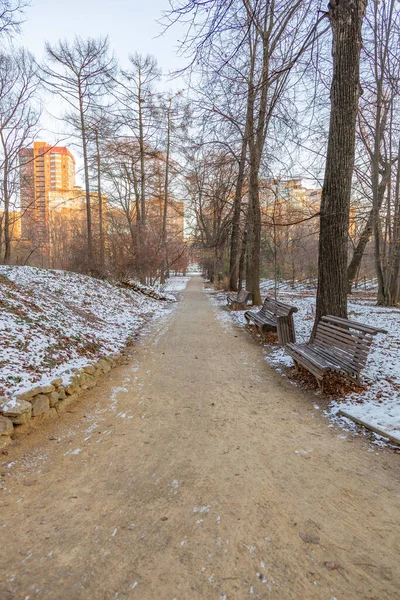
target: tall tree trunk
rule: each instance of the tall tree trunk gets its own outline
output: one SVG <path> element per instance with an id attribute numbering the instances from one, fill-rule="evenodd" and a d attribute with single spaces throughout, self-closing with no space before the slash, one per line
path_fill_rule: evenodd
<path id="1" fill-rule="evenodd" d="M 391 274 L 390 283 L 390 287 L 391 303 L 395 305 L 399 303 L 400 299 L 400 141 L 399 143 L 398 149 L 397 168 L 396 175 L 395 196 L 394 217 L 392 241 L 390 261 Z"/>
<path id="2" fill-rule="evenodd" d="M 246 289 L 252 293 L 253 304 L 258 305 L 262 304 L 260 290 L 260 255 L 261 233 L 261 214 L 259 202 L 259 188 L 258 169 L 253 167 L 250 163 L 249 208 L 248 206 L 247 239 L 248 240 L 247 249 Z"/>
<path id="3" fill-rule="evenodd" d="M 373 232 L 374 226 L 374 208 L 372 208 L 368 216 L 367 221 L 356 246 L 351 260 L 348 266 L 347 272 L 348 288 L 348 293 L 351 294 L 353 284 L 359 270 L 365 250 Z M 388 185 L 387 175 L 383 175 L 379 187 L 379 196 L 378 200 L 379 208 L 380 209 L 383 203 L 386 186 Z"/>
<path id="4" fill-rule="evenodd" d="M 240 154 L 238 173 L 236 182 L 234 202 L 234 211 L 232 223 L 232 228 L 230 250 L 230 274 L 229 289 L 232 291 L 238 291 L 239 268 L 240 252 L 240 222 L 242 201 L 242 197 L 245 173 L 248 139 L 249 116 L 247 113 L 245 129 L 242 142 L 241 155 Z"/>
<path id="5" fill-rule="evenodd" d="M 362 41 L 361 31 L 367 0 L 342 0 L 334 9 L 330 3 L 329 15 L 332 31 L 333 75 L 331 89 L 331 111 L 325 175 L 322 193 L 320 215 L 320 226 L 316 317 L 312 337 L 322 316 L 329 314 L 341 317 L 347 317 L 347 272 L 348 238 L 352 176 L 354 167 L 356 119 L 360 92 L 359 70 Z"/>
<path id="6" fill-rule="evenodd" d="M 81 133 L 83 154 L 85 187 L 86 209 L 87 231 L 88 257 L 88 264 L 89 272 L 93 267 L 93 254 L 92 231 L 91 206 L 90 201 L 89 169 L 88 163 L 87 142 L 85 121 L 84 114 L 83 97 L 82 95 L 81 84 L 79 84 L 79 105 L 80 117 Z"/>
<path id="7" fill-rule="evenodd" d="M 103 272 L 105 263 L 105 243 L 104 234 L 103 211 L 103 202 L 101 180 L 101 168 L 100 149 L 98 131 L 96 128 L 95 135 L 96 148 L 97 166 L 97 188 L 99 207 L 99 230 L 100 252 L 99 251 L 100 259 L 100 268 Z"/>
<path id="8" fill-rule="evenodd" d="M 11 258 L 11 245 L 10 224 L 9 205 L 10 203 L 8 185 L 8 158 L 5 153 L 5 158 L 3 168 L 3 180 L 2 184 L 3 190 L 4 216 L 4 263 L 9 265 Z"/>
<path id="9" fill-rule="evenodd" d="M 164 284 L 166 279 L 166 273 L 168 269 L 168 254 L 167 231 L 168 202 L 169 192 L 169 172 L 171 137 L 171 105 L 172 101 L 170 98 L 167 113 L 167 139 L 166 158 L 165 171 L 164 194 L 163 219 L 162 224 L 162 241 L 164 254 L 161 275 L 161 284 Z"/>
<path id="10" fill-rule="evenodd" d="M 247 234 L 245 229 L 243 236 L 243 240 L 242 241 L 240 258 L 239 263 L 238 280 L 239 278 L 238 285 L 238 292 L 239 290 L 240 292 L 243 287 L 243 282 L 245 275 L 246 258 L 246 254 L 247 240 L 246 242 Z"/>
<path id="11" fill-rule="evenodd" d="M 143 228 L 145 225 L 146 219 L 145 200 L 146 202 L 145 187 L 145 153 L 144 142 L 143 119 L 143 115 L 142 104 L 143 100 L 141 95 L 142 93 L 141 84 L 139 80 L 138 99 L 139 123 L 139 140 L 140 158 L 141 188 L 141 221 Z"/>

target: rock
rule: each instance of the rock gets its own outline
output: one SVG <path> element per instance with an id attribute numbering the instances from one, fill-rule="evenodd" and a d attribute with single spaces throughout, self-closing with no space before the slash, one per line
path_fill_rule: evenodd
<path id="1" fill-rule="evenodd" d="M 94 365 L 90 364 L 83 368 L 84 373 L 88 374 L 89 375 L 94 375 L 96 370 Z"/>
<path id="2" fill-rule="evenodd" d="M 78 392 L 79 388 L 79 387 L 76 383 L 72 383 L 65 387 L 65 390 L 66 394 L 70 396 L 75 394 Z"/>
<path id="3" fill-rule="evenodd" d="M 19 401 L 29 401 L 33 396 L 33 395 L 30 390 L 27 391 L 17 395 L 16 398 Z"/>
<path id="4" fill-rule="evenodd" d="M 32 404 L 24 400 L 16 399 L 12 399 L 2 404 L 0 411 L 6 416 L 11 418 L 18 417 L 24 413 L 30 413 L 32 409 Z"/>
<path id="5" fill-rule="evenodd" d="M 97 381 L 95 377 L 91 375 L 87 374 L 85 374 L 84 378 L 82 378 L 81 388 L 84 389 L 90 389 L 94 387 L 96 385 Z"/>
<path id="6" fill-rule="evenodd" d="M 319 536 L 318 535 L 314 535 L 307 533 L 300 532 L 299 535 L 300 537 L 303 541 L 304 542 L 308 544 L 319 544 L 320 540 Z"/>
<path id="7" fill-rule="evenodd" d="M 48 394 L 54 391 L 55 389 L 53 385 L 51 384 L 43 386 L 42 387 L 41 392 L 39 393 L 44 394 Z"/>
<path id="8" fill-rule="evenodd" d="M 51 386 L 52 385 L 57 388 L 61 386 L 63 382 L 62 377 L 55 379 L 51 382 Z"/>
<path id="9" fill-rule="evenodd" d="M 56 408 L 57 412 L 62 412 L 74 401 L 78 399 L 78 394 L 68 395 L 64 400 L 60 400 L 55 408 Z"/>
<path id="10" fill-rule="evenodd" d="M 100 359 L 98 363 L 99 365 L 99 366 L 104 373 L 108 373 L 111 369 L 111 367 L 109 363 L 104 359 Z"/>
<path id="11" fill-rule="evenodd" d="M 21 415 L 14 417 L 10 417 L 10 418 L 14 425 L 19 426 L 21 426 L 27 424 L 31 419 L 32 414 L 32 410 L 31 408 L 29 412 L 22 413 Z"/>
<path id="12" fill-rule="evenodd" d="M 49 399 L 50 406 L 51 408 L 55 406 L 57 403 L 59 399 L 59 394 L 57 391 L 53 391 L 55 392 L 52 392 L 48 395 Z"/>
<path id="13" fill-rule="evenodd" d="M 39 394 L 32 399 L 32 416 L 34 417 L 42 414 L 48 411 L 50 407 L 50 403 L 49 398 L 47 395 L 43 394 Z"/>
<path id="14" fill-rule="evenodd" d="M 97 380 L 95 376 L 93 375 L 87 375 L 86 379 L 86 383 L 89 389 L 93 388 L 97 383 Z"/>
<path id="15" fill-rule="evenodd" d="M 37 417 L 33 417 L 33 419 L 35 419 L 48 420 L 53 418 L 58 417 L 58 413 L 56 409 L 57 408 L 52 407 L 54 408 L 50 408 L 47 412 L 43 413 Z"/>
<path id="16" fill-rule="evenodd" d="M 13 424 L 11 420 L 5 417 L 1 416 L 0 417 L 0 436 L 10 435 L 13 431 Z"/>
<path id="17" fill-rule="evenodd" d="M 10 445 L 11 440 L 10 436 L 6 435 L 2 435 L 1 437 L 0 435 L 0 449 L 6 447 L 9 443 Z"/>
<path id="18" fill-rule="evenodd" d="M 64 387 L 59 387 L 57 391 L 59 398 L 59 400 L 64 400 L 66 397 L 66 392 Z"/>
<path id="19" fill-rule="evenodd" d="M 56 389 L 53 385 L 49 384 L 47 385 L 42 385 L 36 386 L 18 395 L 17 398 L 19 400 L 23 400 L 27 401 L 30 400 L 36 396 L 42 394 L 47 394 L 52 392 Z"/>
<path id="20" fill-rule="evenodd" d="M 340 564 L 336 562 L 327 561 L 323 563 L 326 569 L 332 571 L 332 570 L 336 570 L 341 568 L 341 566 Z"/>

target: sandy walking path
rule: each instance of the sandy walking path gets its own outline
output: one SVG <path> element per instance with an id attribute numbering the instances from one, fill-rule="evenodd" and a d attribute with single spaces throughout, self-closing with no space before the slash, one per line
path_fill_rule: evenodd
<path id="1" fill-rule="evenodd" d="M 388 450 L 376 450 L 365 441 L 333 428 L 313 406 L 313 398 L 291 386 L 266 364 L 259 346 L 244 332 L 219 322 L 199 278 L 193 277 L 175 313 L 139 346 L 129 365 L 119 368 L 60 418 L 22 438 L 1 457 L 1 472 L 4 488 L 0 510 L 0 600 L 109 600 L 114 599 L 167 600 L 240 600 L 246 598 L 285 600 L 380 600 L 400 598 L 400 519 L 399 456 Z"/>

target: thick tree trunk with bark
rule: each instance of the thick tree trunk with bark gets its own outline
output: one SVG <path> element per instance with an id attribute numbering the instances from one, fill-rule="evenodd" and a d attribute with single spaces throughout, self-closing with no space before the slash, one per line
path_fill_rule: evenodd
<path id="1" fill-rule="evenodd" d="M 245 173 L 248 139 L 248 127 L 249 117 L 247 114 L 245 130 L 243 138 L 237 178 L 235 190 L 234 205 L 234 211 L 232 223 L 232 228 L 230 250 L 230 276 L 229 289 L 232 291 L 238 291 L 239 265 L 241 251 L 240 250 L 240 223 L 242 200 L 243 188 L 245 177 Z"/>
<path id="2" fill-rule="evenodd" d="M 258 169 L 250 167 L 249 205 L 248 209 L 247 230 L 247 252 L 246 256 L 247 260 L 246 277 L 246 289 L 252 293 L 253 304 L 258 305 L 262 304 L 260 289 L 260 254 L 261 232 L 261 216 L 259 200 L 259 190 Z"/>
<path id="3" fill-rule="evenodd" d="M 319 271 L 317 295 L 316 316 L 313 334 L 318 323 L 322 316 L 329 314 L 341 317 L 347 317 L 347 273 L 348 239 L 351 188 L 354 165 L 356 120 L 360 90 L 359 71 L 362 40 L 361 33 L 367 0 L 342 0 L 339 4 L 329 10 L 333 39 L 332 45 L 333 61 L 333 76 L 331 88 L 331 111 L 325 176 L 322 194 L 320 216 L 319 260 L 318 267 Z"/>

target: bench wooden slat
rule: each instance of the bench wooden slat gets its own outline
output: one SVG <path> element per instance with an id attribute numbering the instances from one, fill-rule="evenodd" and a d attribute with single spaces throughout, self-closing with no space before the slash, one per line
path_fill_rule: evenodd
<path id="1" fill-rule="evenodd" d="M 315 339 L 320 341 L 325 344 L 329 345 L 333 343 L 336 347 L 340 347 L 347 350 L 348 352 L 353 351 L 353 352 L 358 351 L 358 352 L 368 354 L 369 349 L 369 345 L 357 345 L 357 343 L 351 340 L 346 341 L 346 340 L 340 337 L 336 337 L 333 333 L 327 332 L 321 332 L 317 331 Z"/>
<path id="2" fill-rule="evenodd" d="M 350 365 L 356 365 L 364 366 L 367 360 L 367 355 L 363 354 L 363 355 L 353 352 L 349 353 L 345 349 L 336 347 L 329 345 L 322 344 L 318 341 L 314 341 L 313 344 L 316 348 L 320 348 L 322 352 L 323 351 L 329 353 L 333 357 L 337 357 L 341 360 L 346 362 Z"/>
<path id="3" fill-rule="evenodd" d="M 387 334 L 388 332 L 386 329 L 378 328 L 360 323 L 359 322 L 341 318 L 332 316 L 322 316 L 322 321 L 329 321 L 336 324 L 347 327 L 351 327 L 370 334 L 375 335 L 379 333 Z"/>
<path id="4" fill-rule="evenodd" d="M 321 354 L 329 361 L 337 367 L 343 370 L 352 374 L 357 372 L 363 365 L 358 363 L 354 364 L 352 360 L 349 360 L 349 356 L 344 356 L 340 354 L 334 350 L 329 350 L 326 348 L 314 346 L 317 352 Z"/>

